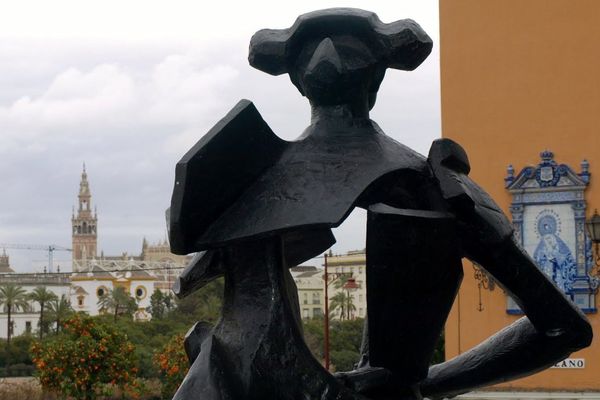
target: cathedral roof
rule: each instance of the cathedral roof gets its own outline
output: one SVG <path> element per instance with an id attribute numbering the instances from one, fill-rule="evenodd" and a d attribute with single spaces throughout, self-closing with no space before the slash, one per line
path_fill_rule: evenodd
<path id="1" fill-rule="evenodd" d="M 0 256 L 0 273 L 12 273 L 15 271 L 14 270 L 10 268 L 9 257 L 4 248 L 3 251 L 1 255 Z"/>
<path id="2" fill-rule="evenodd" d="M 152 280 L 157 279 L 152 273 L 146 270 L 147 266 L 145 263 L 140 263 L 132 259 L 128 260 L 122 260 L 119 262 L 115 260 L 91 260 L 87 262 L 87 266 L 85 266 L 78 272 L 72 274 L 72 280 L 116 280 L 120 281 L 135 280 Z"/>

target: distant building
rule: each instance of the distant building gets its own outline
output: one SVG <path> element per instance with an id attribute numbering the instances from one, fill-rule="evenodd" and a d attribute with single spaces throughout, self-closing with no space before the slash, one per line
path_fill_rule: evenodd
<path id="1" fill-rule="evenodd" d="M 291 274 L 297 287 L 298 296 L 300 308 L 301 317 L 305 319 L 322 317 L 324 314 L 324 272 L 323 268 L 318 268 L 314 266 L 298 266 L 290 269 Z"/>
<path id="2" fill-rule="evenodd" d="M 1 275 L 0 280 L 3 283 L 13 283 L 21 287 L 28 293 L 32 292 L 36 287 L 44 287 L 53 293 L 59 298 L 64 294 L 68 299 L 71 294 L 70 280 L 68 276 L 51 274 L 40 273 L 38 274 L 5 274 Z M 11 315 L 12 325 L 12 335 L 16 336 L 26 333 L 31 333 L 38 329 L 40 313 L 40 305 L 32 301 L 28 301 L 28 306 L 24 309 L 13 310 Z M 7 309 L 5 305 L 0 311 L 0 338 L 7 338 Z"/>
<path id="3" fill-rule="evenodd" d="M 357 317 L 364 318 L 367 313 L 366 284 L 366 254 L 365 250 L 354 250 L 342 255 L 336 255 L 330 254 L 327 259 L 329 280 L 328 295 L 330 306 L 332 298 L 338 293 L 343 292 L 352 299 L 350 303 L 354 305 L 354 310 L 350 310 L 350 318 L 353 319 Z M 339 311 L 333 313 L 337 318 L 341 318 Z"/>
<path id="4" fill-rule="evenodd" d="M 10 268 L 9 257 L 4 248 L 3 251 L 2 255 L 0 255 L 0 273 L 12 273 L 15 271 Z"/>
<path id="5" fill-rule="evenodd" d="M 107 256 L 102 252 L 97 256 L 98 242 L 98 218 L 96 210 L 92 213 L 92 196 L 86 170 L 84 166 L 79 187 L 77 213 L 72 215 L 72 233 L 73 255 L 71 280 L 73 287 L 71 302 L 75 311 L 83 311 L 95 316 L 103 311 L 98 308 L 98 299 L 118 287 L 124 288 L 138 303 L 138 309 L 134 315 L 136 319 L 143 320 L 151 318 L 148 310 L 150 298 L 155 288 L 169 294 L 173 283 L 190 258 L 172 254 L 166 240 L 150 246 L 144 237 L 140 256 L 131 256 L 126 253 L 116 256 Z"/>
<path id="6" fill-rule="evenodd" d="M 327 258 L 328 286 L 327 285 L 330 318 L 341 319 L 352 319 L 366 317 L 367 312 L 366 293 L 366 257 L 365 250 L 356 250 L 340 255 L 335 255 L 330 252 Z M 325 312 L 325 267 L 305 266 L 298 266 L 290 269 L 291 274 L 297 287 L 301 318 L 309 318 L 322 317 Z M 344 306 L 344 315 L 342 316 L 340 307 L 332 309 L 336 302 L 335 297 L 341 293 L 346 298 Z M 349 314 L 347 309 L 348 303 L 352 304 Z"/>
<path id="7" fill-rule="evenodd" d="M 144 237 L 140 259 L 146 265 L 154 265 L 158 267 L 151 272 L 156 278 L 155 287 L 166 293 L 171 293 L 171 289 L 173 284 L 186 265 L 188 264 L 192 257 L 178 255 L 171 253 L 169 244 L 167 239 L 155 244 L 149 244 Z"/>
<path id="8" fill-rule="evenodd" d="M 151 316 L 149 309 L 151 296 L 155 289 L 159 289 L 165 293 L 171 293 L 171 286 L 192 257 L 172 254 L 167 239 L 150 245 L 144 237 L 140 256 L 131 256 L 126 253 L 116 256 L 105 256 L 102 251 L 98 258 L 98 218 L 96 210 L 92 211 L 92 195 L 86 169 L 84 165 L 79 186 L 77 210 L 73 209 L 71 218 L 72 234 L 72 274 L 68 276 L 42 273 L 38 274 L 15 274 L 9 263 L 9 257 L 4 249 L 0 257 L 0 283 L 12 282 L 22 287 L 27 292 L 31 292 L 35 287 L 44 286 L 59 296 L 64 295 L 69 299 L 74 310 L 96 316 L 104 311 L 99 308 L 98 300 L 120 286 L 136 300 L 138 308 L 134 314 L 135 320 L 148 320 Z M 15 310 L 12 315 L 14 336 L 38 329 L 39 313 L 39 306 L 32 303 L 24 310 Z M 6 308 L 0 311 L 0 338 L 6 337 L 7 327 Z"/>
<path id="9" fill-rule="evenodd" d="M 81 177 L 78 199 L 78 204 L 77 215 L 73 209 L 71 221 L 72 227 L 72 242 L 73 260 L 81 261 L 78 265 L 83 261 L 96 258 L 97 252 L 97 215 L 96 211 L 92 214 L 91 204 L 92 198 L 86 171 L 84 165 Z M 77 272 L 74 264 L 73 271 Z"/>
<path id="10" fill-rule="evenodd" d="M 148 311 L 150 304 L 150 297 L 154 289 L 156 277 L 143 269 L 138 262 L 131 260 L 124 261 L 104 260 L 92 260 L 87 263 L 87 270 L 71 274 L 70 278 L 72 287 L 71 296 L 71 304 L 74 310 L 88 313 L 90 315 L 97 315 L 103 312 L 98 303 L 101 298 L 117 288 L 121 287 L 137 301 L 138 309 L 134 314 L 135 320 L 147 320 L 152 317 Z"/>

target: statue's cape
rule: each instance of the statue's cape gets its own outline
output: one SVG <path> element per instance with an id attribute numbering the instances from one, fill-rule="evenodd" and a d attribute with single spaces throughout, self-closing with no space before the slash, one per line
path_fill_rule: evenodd
<path id="1" fill-rule="evenodd" d="M 359 196 L 373 183 L 386 174 L 407 169 L 428 173 L 428 166 L 425 158 L 383 134 L 374 122 L 365 119 L 363 126 L 339 127 L 313 124 L 299 140 L 290 142 L 278 138 L 271 130 L 250 101 L 242 100 L 195 145 L 184 156 L 176 166 L 176 176 L 170 211 L 170 242 L 173 253 L 184 254 L 222 246 L 237 241 L 277 233 L 302 230 L 328 229 L 339 225 L 352 210 Z"/>

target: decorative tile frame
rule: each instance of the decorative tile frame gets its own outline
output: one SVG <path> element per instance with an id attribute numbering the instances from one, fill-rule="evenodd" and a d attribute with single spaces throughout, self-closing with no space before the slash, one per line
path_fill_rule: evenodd
<path id="1" fill-rule="evenodd" d="M 525 167 L 515 177 L 513 165 L 508 165 L 505 187 L 512 194 L 513 198 L 510 208 L 514 229 L 514 234 L 518 242 L 534 257 L 531 246 L 527 249 L 524 236 L 530 236 L 533 228 L 538 235 L 540 229 L 546 229 L 550 233 L 566 250 L 567 246 L 556 231 L 560 232 L 561 218 L 565 216 L 565 210 L 573 210 L 566 213 L 566 218 L 574 218 L 573 224 L 569 220 L 565 225 L 569 226 L 570 231 L 574 236 L 574 254 L 570 254 L 575 264 L 568 285 L 559 283 L 559 279 L 554 278 L 555 283 L 586 313 L 596 313 L 595 292 L 599 282 L 590 278 L 589 274 L 593 261 L 591 241 L 586 233 L 585 226 L 586 205 L 584 193 L 590 180 L 589 163 L 584 159 L 581 164 L 581 172 L 577 173 L 567 164 L 558 164 L 554 159 L 554 154 L 547 150 L 540 153 L 541 159 L 539 165 Z M 523 314 L 518 305 L 507 295 L 507 314 Z M 537 212 L 536 226 L 527 226 L 534 222 L 524 217 L 532 212 Z M 548 216 L 545 221 L 550 221 L 550 225 L 541 225 L 543 216 Z M 543 266 L 537 265 L 543 270 Z"/>

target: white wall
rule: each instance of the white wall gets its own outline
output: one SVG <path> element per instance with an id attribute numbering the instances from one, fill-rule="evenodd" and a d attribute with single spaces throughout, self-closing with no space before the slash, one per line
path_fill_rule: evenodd
<path id="1" fill-rule="evenodd" d="M 22 310 L 13 311 L 11 315 L 11 320 L 14 321 L 13 328 L 13 336 L 17 336 L 26 332 L 27 323 L 29 322 L 31 326 L 31 333 L 35 332 L 38 328 L 40 307 L 38 303 L 30 301 L 30 308 L 24 311 Z M 45 286 L 47 290 L 52 291 L 59 299 L 63 294 L 68 298 L 70 298 L 70 285 L 46 285 L 42 284 L 28 285 L 19 285 L 28 293 L 32 292 L 37 286 Z M 7 334 L 8 316 L 3 307 L 0 311 L 0 338 L 7 339 Z M 47 306 L 44 307 L 47 311 Z"/>

